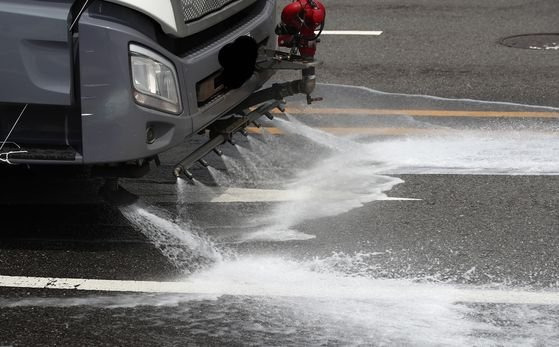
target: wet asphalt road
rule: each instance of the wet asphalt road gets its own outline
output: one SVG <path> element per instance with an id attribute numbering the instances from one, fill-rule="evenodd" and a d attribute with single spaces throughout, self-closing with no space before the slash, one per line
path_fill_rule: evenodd
<path id="1" fill-rule="evenodd" d="M 556 15 L 559 11 L 559 3 L 552 0 L 530 1 L 516 0 L 476 1 L 423 1 L 361 0 L 349 1 L 324 1 L 328 5 L 328 27 L 337 30 L 383 30 L 383 34 L 378 37 L 348 37 L 328 36 L 323 39 L 320 53 L 326 63 L 320 79 L 333 83 L 366 86 L 377 90 L 414 94 L 425 94 L 456 98 L 509 101 L 541 105 L 559 106 L 556 89 L 559 75 L 559 63 L 556 57 L 557 50 L 543 51 L 515 49 L 500 45 L 499 41 L 506 37 L 523 34 L 559 32 Z"/>
<path id="2" fill-rule="evenodd" d="M 187 186 L 181 194 L 169 172 L 183 150 L 173 149 L 163 156 L 163 165 L 144 179 L 125 182 L 126 188 L 141 195 L 144 208 L 173 219 L 182 217 L 181 231 L 211 238 L 222 259 L 174 239 L 166 239 L 160 250 L 154 246 L 171 227 L 159 224 L 146 232 L 125 213 L 102 202 L 95 194 L 100 182 L 50 170 L 2 170 L 2 174 L 10 184 L 3 189 L 0 246 L 0 275 L 121 280 L 177 281 L 200 274 L 224 295 L 207 297 L 190 294 L 145 294 L 0 287 L 0 345 L 195 345 L 199 344 L 332 345 L 556 345 L 559 340 L 559 310 L 557 305 L 523 305 L 473 302 L 455 305 L 444 293 L 399 299 L 347 299 L 344 284 L 354 277 L 363 278 L 362 288 L 378 289 L 376 281 L 397 280 L 394 289 L 382 281 L 378 286 L 398 292 L 412 285 L 460 286 L 512 290 L 558 291 L 559 240 L 556 117 L 512 117 L 513 112 L 551 112 L 497 104 L 464 103 L 383 94 L 325 85 L 317 91 L 327 100 L 316 107 L 327 109 L 368 109 L 433 110 L 502 111 L 505 117 L 471 116 L 466 117 L 329 115 L 319 110 L 295 115 L 299 122 L 334 132 L 350 128 L 357 137 L 348 142 L 309 130 L 298 136 L 278 119 L 266 126 L 282 129 L 281 135 L 253 135 L 254 143 L 239 138 L 240 151 L 230 146 L 223 149 L 240 167 L 229 167 L 218 157 L 207 158 L 217 170 L 217 176 L 200 167 L 192 171 L 198 179 L 220 191 L 210 191 L 202 186 Z M 495 42 L 503 36 L 555 30 L 558 5 L 552 1 L 444 2 L 329 2 L 329 29 L 384 30 L 380 38 L 324 37 L 320 51 L 325 64 L 319 77 L 322 82 L 363 86 L 384 91 L 547 105 L 556 105 L 557 51 L 522 51 L 500 46 Z M 297 297 L 309 283 L 340 290 L 330 301 L 311 296 Z M 286 298 L 260 298 L 253 295 L 265 281 L 277 286 Z M 297 201 L 272 201 L 280 194 L 261 189 L 311 193 Z M 242 201 L 211 202 L 229 187 L 255 189 L 230 195 Z M 242 284 L 248 295 L 227 295 L 230 284 Z M 418 200 L 379 200 L 383 183 L 388 196 Z M 386 134 L 370 133 L 366 129 L 391 129 Z M 208 262 L 220 264 L 217 268 L 194 266 Z M 267 158 L 258 162 L 250 153 Z M 196 137 L 189 146 L 203 140 Z"/>

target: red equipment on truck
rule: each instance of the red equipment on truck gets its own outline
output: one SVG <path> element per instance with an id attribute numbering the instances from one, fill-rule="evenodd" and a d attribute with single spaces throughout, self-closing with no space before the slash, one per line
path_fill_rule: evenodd
<path id="1" fill-rule="evenodd" d="M 286 47 L 294 49 L 298 49 L 302 57 L 307 58 L 313 58 L 316 52 L 316 44 L 321 33 L 324 27 L 326 11 L 324 5 L 318 1 L 312 0 L 297 0 L 286 6 L 283 10 L 281 16 L 281 22 L 276 29 L 276 34 L 279 34 L 278 43 L 280 47 Z"/>

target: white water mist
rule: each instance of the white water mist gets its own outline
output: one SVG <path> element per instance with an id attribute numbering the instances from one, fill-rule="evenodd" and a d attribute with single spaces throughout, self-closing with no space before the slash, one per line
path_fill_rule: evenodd
<path id="1" fill-rule="evenodd" d="M 120 209 L 123 214 L 177 269 L 185 273 L 189 273 L 208 266 L 223 259 L 223 255 L 205 235 L 201 235 L 195 227 L 185 220 L 175 218 L 167 212 L 153 207 L 146 207 L 138 205 L 131 205 Z"/>
<path id="2" fill-rule="evenodd" d="M 391 189 L 394 185 L 404 182 L 400 179 L 379 174 L 392 167 L 381 162 L 374 160 L 368 147 L 352 140 L 338 137 L 308 126 L 290 117 L 289 121 L 278 119 L 276 124 L 288 134 L 300 136 L 316 145 L 325 147 L 330 151 L 322 158 L 314 159 L 309 167 L 301 168 L 294 178 L 288 179 L 281 188 L 290 191 L 294 195 L 292 200 L 277 205 L 252 222 L 252 227 L 257 227 L 256 231 L 247 232 L 243 237 L 244 240 L 273 241 L 305 240 L 316 236 L 296 230 L 296 226 L 305 221 L 342 214 L 372 201 L 386 198 L 385 192 Z"/>

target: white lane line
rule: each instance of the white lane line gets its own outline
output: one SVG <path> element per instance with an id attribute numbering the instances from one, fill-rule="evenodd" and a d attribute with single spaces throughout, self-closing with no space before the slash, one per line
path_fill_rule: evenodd
<path id="1" fill-rule="evenodd" d="M 228 188 L 218 196 L 211 198 L 210 202 L 230 203 L 237 202 L 276 202 L 299 201 L 308 200 L 310 197 L 308 192 L 295 190 L 258 189 L 236 188 Z M 355 194 L 347 192 L 333 191 L 320 191 L 312 195 L 313 200 L 317 198 L 328 200 L 339 200 L 341 201 L 363 197 L 363 194 Z M 380 194 L 378 197 L 372 200 L 381 201 L 410 200 L 421 200 L 419 199 L 388 197 Z"/>
<path id="2" fill-rule="evenodd" d="M 323 30 L 322 33 L 324 35 L 348 35 L 369 36 L 377 36 L 381 35 L 384 31 L 372 31 L 352 30 Z"/>
<path id="3" fill-rule="evenodd" d="M 202 189 L 196 186 L 187 186 L 183 195 L 177 196 L 176 187 L 172 185 L 168 185 L 168 187 L 159 187 L 158 192 L 154 193 L 151 189 L 145 187 L 139 184 L 135 185 L 127 184 L 127 189 L 136 193 L 149 201 L 167 202 L 171 203 L 177 201 L 177 199 L 190 203 L 229 203 L 244 202 L 248 203 L 255 202 L 277 202 L 300 201 L 319 198 L 334 201 L 346 201 L 350 199 L 356 199 L 361 200 L 365 197 L 367 201 L 421 201 L 421 199 L 408 198 L 402 197 L 389 197 L 379 194 L 377 197 L 369 199 L 367 195 L 333 190 L 329 191 L 322 191 L 309 193 L 297 190 L 266 189 L 244 188 L 206 188 Z"/>
<path id="4" fill-rule="evenodd" d="M 201 281 L 193 282 L 169 282 L 89 279 L 10 276 L 0 276 L 0 287 L 46 289 L 87 291 L 151 293 L 213 295 L 260 296 L 330 298 L 340 298 L 340 290 L 326 287 L 304 286 L 295 291 L 280 287 L 276 285 L 253 285 L 242 282 L 236 283 L 227 282 L 222 285 L 218 283 Z M 464 289 L 441 286 L 427 285 L 422 287 L 418 285 L 417 289 L 410 288 L 415 292 L 425 291 L 426 294 L 438 291 L 446 298 L 452 302 L 547 305 L 559 305 L 559 292 L 502 290 Z M 391 292 L 382 292 L 376 293 L 369 290 L 362 291 L 356 288 L 345 292 L 344 298 L 351 299 L 391 299 Z"/>
<path id="5" fill-rule="evenodd" d="M 303 200 L 303 196 L 295 191 L 281 190 L 259 189 L 229 188 L 224 192 L 210 200 L 210 202 L 219 203 L 249 202 L 281 202 Z"/>

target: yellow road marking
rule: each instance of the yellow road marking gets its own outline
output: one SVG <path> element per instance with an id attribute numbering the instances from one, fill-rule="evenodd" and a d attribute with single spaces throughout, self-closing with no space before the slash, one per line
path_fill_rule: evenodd
<path id="1" fill-rule="evenodd" d="M 330 115 L 355 115 L 378 116 L 403 116 L 426 117 L 469 117 L 492 118 L 559 118 L 559 112 L 549 111 L 479 111 L 457 110 L 416 109 L 389 109 L 345 108 L 287 108 L 285 112 L 295 114 L 307 114 Z M 275 113 L 282 113 L 276 110 Z"/>
<path id="2" fill-rule="evenodd" d="M 331 127 L 318 127 L 319 130 L 338 135 L 347 135 L 351 134 L 362 135 L 392 135 L 423 134 L 438 133 L 436 134 L 453 133 L 459 132 L 458 130 L 446 129 L 431 129 L 409 128 L 375 128 Z M 264 128 L 267 133 L 274 135 L 282 135 L 286 133 L 283 130 L 275 127 L 263 127 L 263 128 L 247 127 L 247 132 L 255 134 L 260 134 Z"/>
<path id="3" fill-rule="evenodd" d="M 329 133 L 337 135 L 384 135 L 388 136 L 411 135 L 421 135 L 436 134 L 438 135 L 451 134 L 477 133 L 481 134 L 485 132 L 481 130 L 469 129 L 429 128 L 366 128 L 344 127 L 318 127 L 317 129 Z M 254 134 L 261 134 L 263 129 L 268 133 L 274 135 L 282 135 L 286 133 L 282 129 L 275 127 L 264 127 L 260 128 L 252 127 L 248 127 L 247 132 Z M 533 131 L 538 134 L 555 135 L 559 132 L 552 131 Z M 502 130 L 503 134 L 507 132 L 506 130 Z M 523 131 L 527 133 L 531 131 Z"/>

